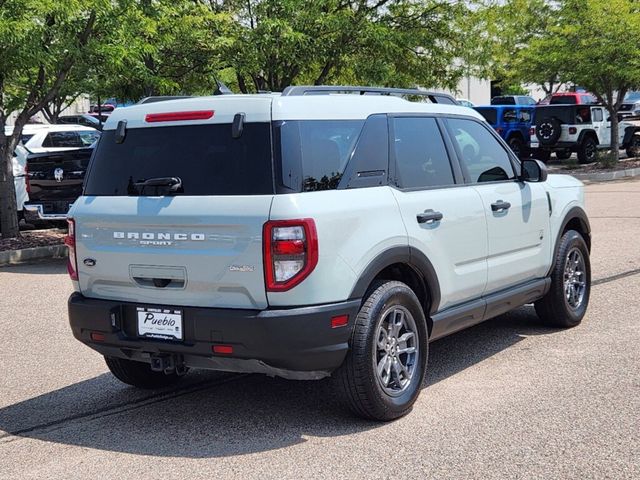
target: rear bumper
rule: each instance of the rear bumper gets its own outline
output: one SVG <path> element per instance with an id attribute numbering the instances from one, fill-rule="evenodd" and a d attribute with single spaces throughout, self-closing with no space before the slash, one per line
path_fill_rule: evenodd
<path id="1" fill-rule="evenodd" d="M 166 341 L 137 337 L 136 307 L 154 307 L 158 306 L 86 298 L 76 291 L 69 299 L 68 304 L 70 324 L 74 335 L 78 340 L 104 355 L 134 360 L 150 362 L 152 355 L 178 355 L 186 366 L 226 371 L 269 374 L 295 379 L 317 379 L 327 376 L 343 362 L 348 349 L 348 342 L 361 301 L 355 300 L 325 305 L 279 310 L 251 310 L 183 307 L 184 340 L 178 342 Z M 332 329 L 330 323 L 332 316 L 349 315 L 348 325 Z M 212 347 L 217 344 L 232 345 L 233 353 L 229 355 L 213 354 Z M 96 342 L 91 339 L 91 332 L 104 333 L 104 341 Z"/>
<path id="2" fill-rule="evenodd" d="M 67 202 L 50 202 L 46 205 L 40 204 L 25 204 L 24 209 L 31 214 L 35 215 L 39 220 L 65 221 L 67 218 L 67 214 L 70 204 Z"/>

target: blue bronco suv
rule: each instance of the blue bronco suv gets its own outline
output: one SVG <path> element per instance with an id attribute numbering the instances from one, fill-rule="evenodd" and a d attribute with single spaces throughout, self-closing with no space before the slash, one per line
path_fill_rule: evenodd
<path id="1" fill-rule="evenodd" d="M 491 106 L 484 106 L 474 107 L 487 121 L 495 130 L 508 144 L 515 154 L 520 158 L 528 157 L 530 144 L 530 130 L 535 121 L 534 116 L 535 110 L 533 106 L 507 105 L 493 105 Z"/>

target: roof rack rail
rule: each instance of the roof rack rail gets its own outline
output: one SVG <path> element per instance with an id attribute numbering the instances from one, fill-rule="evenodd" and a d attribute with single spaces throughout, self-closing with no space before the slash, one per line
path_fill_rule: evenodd
<path id="1" fill-rule="evenodd" d="M 164 101 L 180 99 L 191 98 L 191 96 L 148 96 L 150 97 L 145 97 L 140 100 L 136 103 L 137 105 L 142 104 L 155 103 Z"/>
<path id="2" fill-rule="evenodd" d="M 458 104 L 454 97 L 445 93 L 429 91 L 417 89 L 410 89 L 379 87 L 345 86 L 289 86 L 283 90 L 281 96 L 291 96 L 318 95 L 336 93 L 357 93 L 361 95 L 374 94 L 392 96 L 416 96 L 427 97 L 431 103 L 449 104 L 456 105 Z"/>

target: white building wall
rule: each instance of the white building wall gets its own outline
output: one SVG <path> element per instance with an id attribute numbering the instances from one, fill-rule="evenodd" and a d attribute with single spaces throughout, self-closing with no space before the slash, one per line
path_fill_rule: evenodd
<path id="1" fill-rule="evenodd" d="M 471 101 L 476 105 L 489 105 L 491 98 L 491 84 L 490 80 L 485 80 L 470 76 L 468 76 L 461 79 L 457 86 L 455 91 L 440 89 L 438 90 L 452 95 L 456 98 L 463 98 Z"/>
<path id="2" fill-rule="evenodd" d="M 89 111 L 90 105 L 90 100 L 88 95 L 82 95 L 68 105 L 61 115 L 72 115 L 86 113 Z M 31 123 L 48 123 L 41 112 L 32 117 Z M 14 112 L 7 118 L 7 125 L 13 125 L 18 114 L 18 112 Z"/>

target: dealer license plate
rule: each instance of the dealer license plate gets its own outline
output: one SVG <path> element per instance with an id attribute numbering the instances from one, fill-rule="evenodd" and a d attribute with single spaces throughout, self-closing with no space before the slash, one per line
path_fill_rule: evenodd
<path id="1" fill-rule="evenodd" d="M 139 336 L 173 340 L 183 340 L 183 323 L 182 310 L 169 309 L 163 308 L 151 308 L 137 307 L 137 314 L 138 332 Z"/>

